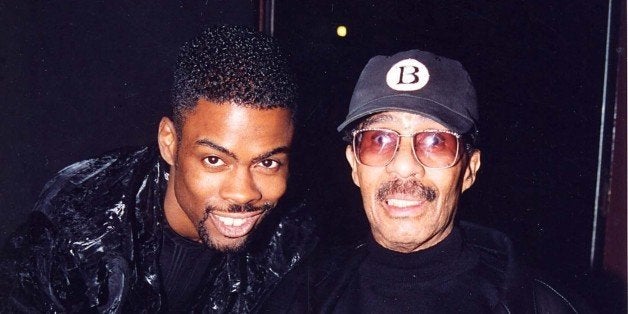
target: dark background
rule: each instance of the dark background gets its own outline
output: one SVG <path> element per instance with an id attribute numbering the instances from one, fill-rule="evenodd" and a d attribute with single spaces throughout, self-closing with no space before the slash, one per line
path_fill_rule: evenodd
<path id="1" fill-rule="evenodd" d="M 362 68 L 371 56 L 418 48 L 461 61 L 473 78 L 481 105 L 482 167 L 476 186 L 463 195 L 460 211 L 462 218 L 499 229 L 509 234 L 527 262 L 584 296 L 605 312 L 625 312 L 625 279 L 603 272 L 600 259 L 590 260 L 592 242 L 600 121 L 603 95 L 608 3 L 600 1 L 581 2 L 565 1 L 538 4 L 515 1 L 320 1 L 276 2 L 274 35 L 287 47 L 299 79 L 303 97 L 288 200 L 307 201 L 318 219 L 327 242 L 350 243 L 368 231 L 358 191 L 350 180 L 349 168 L 344 159 L 344 146 L 335 128 L 344 119 L 353 87 Z M 4 239 L 29 212 L 46 180 L 67 164 L 122 146 L 155 143 L 158 119 L 169 112 L 169 93 L 173 66 L 178 47 L 212 23 L 231 23 L 258 27 L 258 1 L 168 1 L 145 4 L 128 1 L 16 1 L 0 2 L 0 98 L 4 118 L 0 126 L 0 137 L 5 141 L 0 158 L 0 202 L 3 212 L 0 239 Z M 611 97 L 607 115 L 611 119 L 620 16 L 613 14 L 608 92 Z M 350 34 L 342 39 L 335 35 L 336 25 L 347 25 Z M 595 235 L 603 239 L 603 219 Z M 619 2 L 615 11 L 625 10 L 625 3 Z M 593 246 L 600 251 L 604 246 L 598 242 Z"/>
<path id="2" fill-rule="evenodd" d="M 155 144 L 159 119 L 170 112 L 170 88 L 172 84 L 172 73 L 178 49 L 185 42 L 196 36 L 209 25 L 215 23 L 231 23 L 253 26 L 257 24 L 256 10 L 251 2 L 242 0 L 224 1 L 163 1 L 153 2 L 96 0 L 92 1 L 0 1 L 0 97 L 3 118 L 0 124 L 0 137 L 5 142 L 0 155 L 2 164 L 0 198 L 3 214 L 0 224 L 3 239 L 32 208 L 43 185 L 59 170 L 71 163 L 123 146 Z"/>

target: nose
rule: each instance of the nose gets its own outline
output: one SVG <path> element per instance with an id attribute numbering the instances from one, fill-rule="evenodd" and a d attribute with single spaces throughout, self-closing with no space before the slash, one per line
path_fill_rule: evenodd
<path id="1" fill-rule="evenodd" d="M 227 201 L 231 204 L 236 204 L 241 205 L 249 203 L 253 203 L 261 199 L 262 195 L 258 187 L 250 170 L 246 167 L 238 167 L 226 174 L 223 183 L 220 189 L 221 198 Z"/>
<path id="2" fill-rule="evenodd" d="M 417 175 L 424 175 L 424 170 L 423 166 L 419 163 L 414 154 L 412 146 L 413 145 L 413 141 L 412 137 L 402 137 L 400 140 L 399 146 L 395 156 L 391 162 L 387 166 L 387 171 L 393 173 L 397 174 L 401 178 L 408 178 Z"/>

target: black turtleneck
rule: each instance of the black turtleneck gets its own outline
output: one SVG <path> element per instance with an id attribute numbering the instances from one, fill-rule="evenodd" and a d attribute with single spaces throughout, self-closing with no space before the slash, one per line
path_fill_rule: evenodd
<path id="1" fill-rule="evenodd" d="M 203 244 L 192 241 L 179 235 L 166 225 L 164 229 L 163 243 L 159 259 L 159 263 L 162 277 L 162 285 L 165 297 L 167 312 L 178 312 L 187 311 L 201 283 L 208 268 L 211 264 L 213 258 L 219 255 L 219 253 Z"/>
<path id="2" fill-rule="evenodd" d="M 358 269 L 358 273 L 351 282 L 338 303 L 337 312 L 350 313 L 475 313 L 488 312 L 491 306 L 485 296 L 486 291 L 480 291 L 473 268 L 477 263 L 477 256 L 471 251 L 465 248 L 460 231 L 455 227 L 449 236 L 436 245 L 427 249 L 410 253 L 402 253 L 389 250 L 381 246 L 371 238 L 367 244 L 368 254 Z"/>

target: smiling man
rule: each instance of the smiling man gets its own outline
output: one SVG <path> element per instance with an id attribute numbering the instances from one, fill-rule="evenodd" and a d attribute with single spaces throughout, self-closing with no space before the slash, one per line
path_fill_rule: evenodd
<path id="1" fill-rule="evenodd" d="M 173 116 L 162 118 L 158 131 L 158 148 L 147 147 L 136 150 L 122 150 L 74 164 L 61 171 L 45 188 L 33 214 L 23 230 L 10 239 L 2 255 L 0 270 L 0 312 L 117 312 L 139 313 L 174 312 L 249 313 L 257 307 L 288 271 L 298 264 L 315 243 L 310 217 L 299 207 L 277 206 L 286 191 L 296 103 L 296 88 L 283 54 L 274 40 L 266 35 L 238 26 L 214 26 L 182 47 L 175 71 L 173 94 Z"/>
<path id="2" fill-rule="evenodd" d="M 402 111 L 388 111 L 374 114 L 365 119 L 352 131 L 353 143 L 346 150 L 346 156 L 351 166 L 353 181 L 360 188 L 364 204 L 364 209 L 369 222 L 374 240 L 383 247 L 398 252 L 408 253 L 427 249 L 441 242 L 452 232 L 455 212 L 460 194 L 472 185 L 480 165 L 480 154 L 478 150 L 463 151 L 463 145 L 458 134 L 432 119 L 413 113 Z"/>
<path id="3" fill-rule="evenodd" d="M 164 212 L 169 225 L 178 234 L 223 252 L 236 251 L 242 247 L 251 232 L 285 192 L 288 175 L 288 156 L 293 130 L 291 119 L 291 110 L 284 108 L 262 109 L 228 102 L 222 103 L 200 98 L 193 110 L 178 114 L 185 120 L 178 131 L 175 123 L 168 118 L 162 118 L 159 130 L 159 144 L 162 157 L 170 166 L 169 179 L 164 202 Z"/>
<path id="4" fill-rule="evenodd" d="M 460 195 L 473 185 L 480 167 L 481 155 L 476 146 L 478 112 L 475 92 L 468 74 L 459 62 L 418 50 L 409 50 L 390 56 L 377 56 L 371 59 L 363 70 L 354 90 L 346 119 L 338 128 L 348 142 L 345 152 L 353 181 L 361 192 L 363 209 L 370 225 L 370 237 L 356 247 L 319 250 L 310 261 L 284 278 L 284 288 L 275 291 L 284 298 L 292 300 L 288 307 L 275 306 L 270 312 L 313 313 L 574 313 L 576 306 L 545 282 L 529 274 L 520 266 L 509 239 L 501 232 L 456 220 Z"/>

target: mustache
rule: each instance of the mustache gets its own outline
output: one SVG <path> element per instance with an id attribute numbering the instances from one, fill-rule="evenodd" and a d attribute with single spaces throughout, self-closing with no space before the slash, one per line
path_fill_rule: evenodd
<path id="1" fill-rule="evenodd" d="M 210 212 L 220 211 L 232 213 L 243 213 L 259 211 L 266 211 L 271 209 L 275 207 L 275 204 L 269 203 L 271 202 L 267 202 L 260 206 L 254 206 L 250 204 L 232 204 L 226 207 L 225 210 L 221 210 L 217 207 L 211 205 L 207 206 L 205 210 L 207 214 L 212 213 Z"/>
<path id="2" fill-rule="evenodd" d="M 379 201 L 384 201 L 389 195 L 397 193 L 402 194 L 407 194 L 430 202 L 436 200 L 436 192 L 432 187 L 427 187 L 420 182 L 414 179 L 408 180 L 402 180 L 397 178 L 397 179 L 382 184 L 379 188 L 376 195 L 376 199 Z"/>

